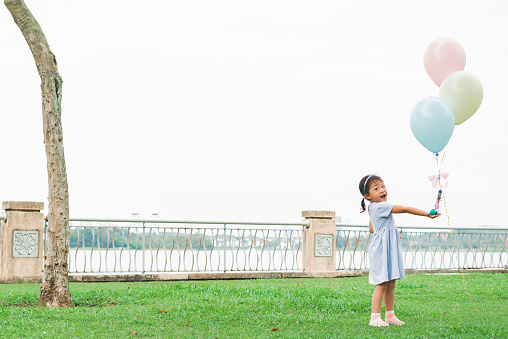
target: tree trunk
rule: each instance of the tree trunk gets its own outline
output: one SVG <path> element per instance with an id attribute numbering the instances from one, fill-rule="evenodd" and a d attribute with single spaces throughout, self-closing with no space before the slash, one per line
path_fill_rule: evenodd
<path id="1" fill-rule="evenodd" d="M 23 0 L 3 0 L 6 6 L 10 12 L 28 44 L 33 55 L 41 81 L 43 125 L 44 140 L 47 162 L 49 192 L 48 199 L 49 200 L 47 221 L 48 221 L 46 248 L 44 260 L 44 271 L 39 302 L 39 307 L 71 307 L 71 297 L 69 292 L 68 277 L 69 227 L 69 206 L 67 178 L 63 144 L 63 136 L 61 118 L 62 79 L 58 72 L 56 59 L 51 50 L 42 30 Z"/>

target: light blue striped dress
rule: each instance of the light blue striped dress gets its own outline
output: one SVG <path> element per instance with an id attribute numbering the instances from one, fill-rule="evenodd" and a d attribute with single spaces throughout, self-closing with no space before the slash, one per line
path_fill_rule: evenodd
<path id="1" fill-rule="evenodd" d="M 375 203 L 371 203 L 368 208 L 371 223 L 374 231 L 367 248 L 370 264 L 369 279 L 369 283 L 376 285 L 396 279 L 401 279 L 405 278 L 402 247 L 399 233 L 395 225 L 394 219 L 391 211 L 394 205 L 386 202 L 379 202 Z"/>

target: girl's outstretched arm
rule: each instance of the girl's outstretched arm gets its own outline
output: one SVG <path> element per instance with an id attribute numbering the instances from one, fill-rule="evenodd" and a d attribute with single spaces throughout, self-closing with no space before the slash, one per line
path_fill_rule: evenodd
<path id="1" fill-rule="evenodd" d="M 369 232 L 373 234 L 374 234 L 374 231 L 370 220 L 369 223 Z"/>
<path id="2" fill-rule="evenodd" d="M 430 218 L 433 219 L 441 215 L 439 214 L 435 215 L 431 215 L 430 213 L 414 207 L 409 207 L 398 205 L 394 205 L 391 212 L 394 213 L 409 213 L 414 215 L 425 216 Z"/>

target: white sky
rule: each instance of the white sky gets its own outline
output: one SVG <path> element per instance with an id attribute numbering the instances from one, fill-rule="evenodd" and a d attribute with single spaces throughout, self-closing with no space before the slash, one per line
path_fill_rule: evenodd
<path id="1" fill-rule="evenodd" d="M 300 222 L 302 210 L 331 210 L 354 223 L 367 224 L 368 216 L 360 213 L 358 183 L 363 175 L 376 171 L 386 180 L 390 202 L 431 210 L 437 194 L 427 177 L 437 172 L 434 156 L 416 141 L 409 128 L 409 114 L 414 105 L 425 96 L 438 96 L 438 88 L 426 74 L 423 64 L 424 49 L 437 37 L 448 36 L 460 41 L 467 53 L 466 71 L 474 73 L 484 85 L 484 101 L 476 114 L 453 131 L 442 169 L 450 174 L 446 198 L 451 226 L 488 225 L 507 226 L 506 211 L 502 206 L 508 162 L 507 152 L 508 42 L 508 1 L 349 1 L 207 0 L 200 1 L 62 0 L 24 0 L 41 25 L 56 58 L 64 81 L 63 94 L 64 142 L 69 184 L 71 217 L 129 218 L 133 211 L 145 218 L 158 211 L 161 219 L 186 220 Z M 40 81 L 31 53 L 6 7 L 0 6 L 0 135 L 1 173 L 0 200 L 47 201 L 47 179 L 41 115 Z M 446 217 L 434 220 L 413 216 L 399 215 L 397 224 L 447 226 Z"/>

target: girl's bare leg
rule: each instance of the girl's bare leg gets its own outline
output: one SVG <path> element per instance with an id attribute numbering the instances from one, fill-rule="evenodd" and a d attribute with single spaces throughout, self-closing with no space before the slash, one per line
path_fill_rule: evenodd
<path id="1" fill-rule="evenodd" d="M 377 285 L 374 291 L 372 298 L 372 313 L 380 313 L 381 311 L 381 307 L 383 299 L 384 296 L 386 291 L 387 285 L 390 282 L 384 282 L 384 283 Z"/>
<path id="2" fill-rule="evenodd" d="M 386 288 L 384 292 L 384 297 L 385 311 L 394 310 L 394 297 L 395 299 L 394 293 L 396 284 L 396 280 L 392 280 L 388 282 Z"/>
<path id="3" fill-rule="evenodd" d="M 371 318 L 369 324 L 370 326 L 374 326 L 378 327 L 383 326 L 388 326 L 388 323 L 382 320 L 380 314 L 382 301 L 387 287 L 387 282 L 385 282 L 376 286 L 372 298 L 372 311 Z"/>
<path id="4" fill-rule="evenodd" d="M 388 323 L 398 325 L 403 325 L 404 323 L 397 318 L 394 313 L 394 294 L 396 282 L 396 280 L 392 280 L 387 283 L 387 286 L 384 293 L 385 311 L 385 322 Z"/>

